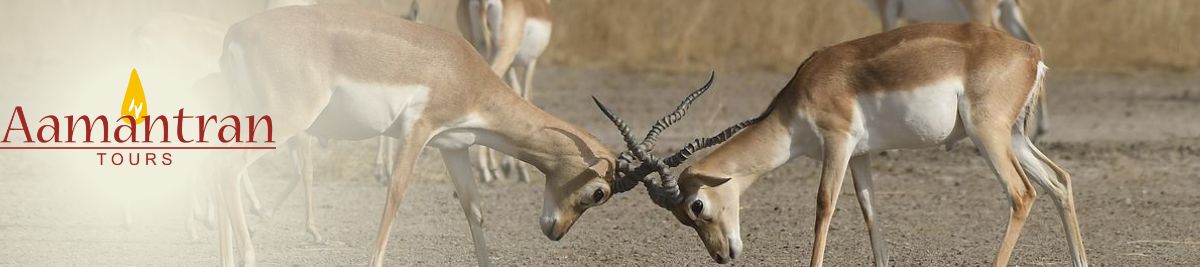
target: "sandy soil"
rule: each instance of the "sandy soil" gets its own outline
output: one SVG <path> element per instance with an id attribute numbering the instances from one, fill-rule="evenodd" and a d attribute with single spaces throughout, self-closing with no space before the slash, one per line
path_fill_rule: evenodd
<path id="1" fill-rule="evenodd" d="M 1200 178 L 1200 124 L 1193 118 L 1200 113 L 1200 76 L 1171 74 L 1115 75 L 1076 73 L 1051 73 L 1049 83 L 1054 130 L 1039 146 L 1074 176 L 1077 205 L 1092 266 L 1200 266 Z M 120 200 L 93 193 L 94 188 L 79 185 L 88 177 L 58 177 L 23 163 L 32 160 L 22 154 L 0 153 L 7 168 L 0 170 L 0 265 L 216 265 L 216 232 L 204 230 L 199 241 L 190 241 L 184 226 L 183 188 L 161 188 L 161 198 L 131 203 L 134 225 L 127 229 L 121 226 Z M 1007 203 L 999 186 L 969 143 L 965 142 L 952 151 L 930 149 L 897 153 L 875 159 L 877 203 L 895 266 L 984 266 L 992 260 L 1007 217 Z M 541 204 L 541 182 L 528 183 L 504 182 L 483 186 L 485 222 L 492 259 L 499 265 L 599 265 L 672 266 L 713 264 L 693 232 L 648 202 L 643 189 L 615 197 L 610 203 L 587 213 L 564 240 L 555 243 L 542 236 L 536 223 Z M 316 184 L 317 222 L 329 243 L 313 245 L 304 231 L 302 196 L 294 193 L 270 219 L 251 218 L 260 265 L 364 265 L 377 229 L 385 191 L 370 175 L 375 141 L 354 142 L 335 142 L 322 149 Z M 595 93 L 637 125 L 643 127 L 689 90 L 703 82 L 704 74 L 646 74 L 545 66 L 539 74 L 536 102 L 547 110 L 592 131 L 615 147 L 617 136 L 585 96 Z M 745 250 L 735 265 L 806 265 L 812 239 L 817 163 L 803 158 L 784 166 L 750 189 L 742 204 Z M 459 266 L 475 264 L 466 225 L 440 162 L 427 154 L 400 211 L 387 254 L 388 265 Z M 666 133 L 663 142 L 672 149 L 701 134 L 709 134 L 727 125 L 758 113 L 790 75 L 786 73 L 718 73 L 716 88 L 700 101 L 687 120 Z M 1053 205 L 1045 201 L 1038 202 L 1012 259 L 1015 265 L 1069 265 L 1064 238 Z M 862 266 L 870 263 L 870 250 L 852 190 L 845 190 L 832 226 L 826 262 L 835 266 Z M 269 207 L 276 204 L 274 197 L 291 180 L 289 161 L 271 156 L 252 170 L 260 195 Z"/>

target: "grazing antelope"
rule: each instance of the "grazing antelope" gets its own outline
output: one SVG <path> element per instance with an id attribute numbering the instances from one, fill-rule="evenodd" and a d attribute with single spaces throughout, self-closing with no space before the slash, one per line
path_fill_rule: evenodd
<path id="1" fill-rule="evenodd" d="M 392 225 L 418 156 L 426 145 L 440 149 L 468 222 L 479 264 L 491 265 L 482 230 L 481 209 L 471 169 L 468 147 L 479 144 L 495 149 L 531 164 L 547 175 L 541 226 L 542 232 L 553 241 L 562 238 L 585 210 L 608 201 L 615 157 L 595 137 L 580 128 L 542 111 L 512 92 L 461 37 L 430 27 L 354 6 L 317 6 L 277 9 L 254 16 L 229 28 L 221 61 L 222 72 L 239 107 L 248 114 L 269 114 L 274 117 L 274 140 L 286 140 L 305 132 L 321 138 L 340 139 L 364 139 L 385 135 L 401 140 L 377 236 L 372 246 L 371 265 L 381 266 Z M 231 150 L 214 159 L 214 177 L 220 177 L 219 188 L 230 227 L 222 228 L 221 249 L 224 264 L 234 264 L 232 238 L 236 236 L 244 262 L 252 264 L 256 258 L 238 198 L 232 196 L 241 188 L 234 177 L 266 152 L 251 150 Z"/>
<path id="2" fill-rule="evenodd" d="M 528 101 L 532 101 L 532 82 L 538 58 L 544 52 L 550 41 L 552 27 L 549 0 L 461 0 L 459 6 L 459 27 L 463 34 L 491 63 L 492 70 L 498 75 L 507 78 L 509 85 Z M 501 176 L 496 161 L 488 150 L 482 148 L 478 154 L 483 180 L 488 181 Z M 515 164 L 519 180 L 528 182 L 529 178 L 528 170 L 524 165 Z"/>
<path id="3" fill-rule="evenodd" d="M 798 68 L 795 75 L 760 116 L 733 126 L 713 138 L 698 139 L 670 157 L 656 159 L 643 144 L 635 144 L 624 123 L 603 106 L 599 106 L 621 130 L 628 148 L 618 160 L 617 181 L 644 181 L 655 203 L 671 211 L 680 222 L 695 229 L 711 257 L 719 263 L 726 263 L 738 256 L 742 248 L 739 221 L 739 199 L 743 192 L 760 177 L 801 155 L 822 161 L 821 183 L 817 191 L 817 211 L 811 265 L 821 267 L 829 225 L 847 167 L 852 171 L 857 196 L 867 225 L 876 266 L 887 266 L 886 244 L 874 213 L 870 156 L 884 150 L 918 148 L 942 145 L 968 137 L 977 145 L 1011 200 L 1011 217 L 993 265 L 1006 266 L 1035 198 L 1034 183 L 1041 185 L 1057 205 L 1075 267 L 1088 265 L 1076 215 L 1069 175 L 1038 150 L 1024 133 L 1024 120 L 1042 90 L 1045 69 L 1039 47 L 1007 36 L 1002 32 L 976 24 L 918 24 L 817 50 Z M 727 140 L 725 144 L 683 171 L 677 181 L 668 169 L 679 165 L 693 153 Z M 645 177 L 654 171 L 660 174 L 658 181 Z M 630 165 L 637 158 L 641 166 Z"/>
<path id="4" fill-rule="evenodd" d="M 935 22 L 956 23 L 971 22 L 994 26 L 1005 30 L 1017 38 L 1030 43 L 1036 43 L 1032 35 L 1027 29 L 1020 10 L 1019 0 L 863 0 L 880 18 L 884 32 L 898 27 L 898 22 L 903 19 L 912 22 Z M 1044 92 L 1041 98 L 1037 99 L 1036 112 L 1036 129 L 1031 139 L 1037 140 L 1049 130 L 1049 124 Z"/>

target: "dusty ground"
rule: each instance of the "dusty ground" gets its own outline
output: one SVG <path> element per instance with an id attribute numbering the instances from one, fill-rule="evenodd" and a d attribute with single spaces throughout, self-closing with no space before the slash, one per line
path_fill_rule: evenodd
<path id="1" fill-rule="evenodd" d="M 1054 130 L 1039 146 L 1074 176 L 1077 205 L 1092 266 L 1200 266 L 1200 184 L 1200 125 L 1194 118 L 1200 114 L 1200 76 L 1173 74 L 1118 75 L 1051 73 L 1049 83 Z M 182 188 L 150 188 L 162 192 L 159 197 L 130 204 L 135 224 L 129 229 L 121 228 L 120 201 L 94 192 L 86 177 L 61 177 L 42 169 L 25 154 L 0 153 L 6 167 L 0 171 L 0 265 L 216 265 L 216 233 L 205 229 L 199 241 L 189 241 L 183 222 Z M 970 144 L 964 143 L 949 153 L 938 149 L 903 152 L 874 160 L 878 205 L 895 266 L 981 266 L 989 264 L 998 245 L 1007 214 L 1007 203 L 999 187 Z M 589 265 L 610 264 L 652 266 L 712 265 L 694 233 L 648 202 L 642 189 L 616 197 L 605 206 L 589 211 L 562 242 L 552 242 L 543 237 L 536 223 L 541 204 L 541 183 L 502 182 L 482 187 L 487 238 L 497 265 Z M 364 264 L 378 226 L 385 190 L 370 177 L 374 140 L 357 142 L 336 142 L 322 150 L 316 184 L 317 222 L 329 243 L 312 245 L 304 232 L 301 194 L 293 194 L 271 220 L 251 217 L 260 264 L 322 266 Z M 594 93 L 642 128 L 687 91 L 703 82 L 704 74 L 640 74 L 545 66 L 539 74 L 536 102 L 547 110 L 592 131 L 615 147 L 616 134 L 585 97 Z M 816 162 L 802 158 L 788 164 L 748 190 L 742 211 L 745 251 L 735 264 L 775 266 L 807 264 L 812 234 Z M 439 161 L 426 156 L 401 209 L 387 254 L 388 265 L 458 266 L 475 265 L 466 224 Z M 665 133 L 668 148 L 758 113 L 790 75 L 785 73 L 718 73 L 716 86 L 683 123 Z M 1019 242 L 1013 261 L 1017 265 L 1069 265 L 1064 238 L 1053 205 L 1040 201 Z M 833 222 L 826 262 L 834 266 L 862 266 L 870 263 L 870 251 L 855 199 L 846 192 Z M 290 181 L 288 160 L 270 157 L 251 171 L 266 205 L 275 205 L 274 196 Z"/>

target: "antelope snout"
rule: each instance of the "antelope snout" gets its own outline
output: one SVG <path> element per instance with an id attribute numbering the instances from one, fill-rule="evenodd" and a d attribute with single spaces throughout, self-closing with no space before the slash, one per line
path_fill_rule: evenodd
<path id="1" fill-rule="evenodd" d="M 545 216 L 540 219 L 540 223 L 541 229 L 544 235 L 551 240 L 556 241 L 560 240 L 563 236 L 563 233 L 556 231 L 557 225 L 557 219 L 553 217 Z"/>
<path id="2" fill-rule="evenodd" d="M 706 249 L 709 253 L 711 258 L 718 264 L 726 264 L 734 260 L 740 255 L 742 247 L 742 243 L 739 236 L 719 235 L 714 236 L 709 236 L 715 238 L 713 239 L 702 238 L 705 242 Z"/>

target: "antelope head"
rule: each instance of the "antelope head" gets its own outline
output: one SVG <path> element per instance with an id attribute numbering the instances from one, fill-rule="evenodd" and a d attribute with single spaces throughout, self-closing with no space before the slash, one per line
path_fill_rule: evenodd
<path id="1" fill-rule="evenodd" d="M 667 157 L 660 158 L 652 154 L 658 135 L 683 117 L 692 103 L 710 88 L 713 82 L 714 72 L 703 86 L 687 96 L 674 111 L 656 122 L 640 143 L 636 142 L 627 124 L 597 99 L 593 98 L 600 110 L 615 124 L 622 136 L 628 150 L 621 153 L 617 158 L 616 175 L 613 192 L 618 193 L 630 190 L 640 182 L 645 185 L 652 201 L 657 205 L 672 212 L 680 223 L 695 229 L 712 258 L 719 263 L 727 263 L 740 253 L 741 247 L 738 213 L 738 192 L 723 192 L 737 189 L 732 186 L 720 186 L 731 179 L 697 174 L 685 170 L 682 179 L 678 179 L 671 169 L 678 167 L 696 152 L 723 142 L 744 128 L 759 121 L 761 117 L 739 123 L 712 137 L 697 139 Z M 657 173 L 657 177 L 650 176 Z"/>

